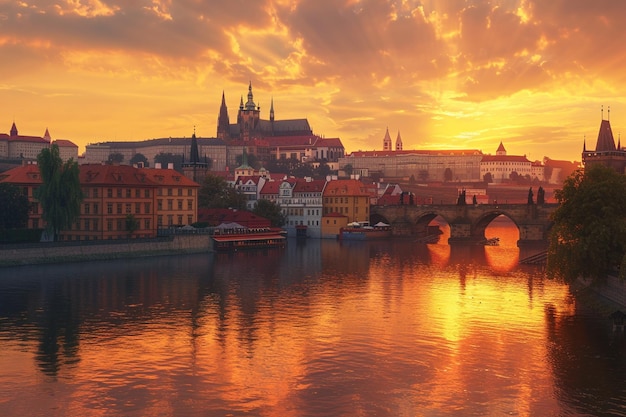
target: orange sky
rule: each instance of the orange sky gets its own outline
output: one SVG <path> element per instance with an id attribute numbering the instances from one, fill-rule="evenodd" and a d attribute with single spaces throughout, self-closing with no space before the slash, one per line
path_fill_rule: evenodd
<path id="1" fill-rule="evenodd" d="M 14 120 L 21 134 L 41 136 L 48 127 L 53 139 L 70 139 L 83 151 L 86 143 L 191 136 L 195 125 L 199 137 L 214 137 L 222 90 L 226 95 L 231 122 L 235 121 L 239 101 L 252 81 L 255 102 L 261 106 L 261 117 L 267 119 L 272 97 L 277 119 L 308 118 L 315 134 L 341 138 L 347 151 L 380 149 L 387 126 L 394 141 L 399 130 L 406 149 L 477 149 L 493 154 L 501 140 L 510 154 L 579 161 L 584 137 L 590 150 L 594 148 L 602 115 L 610 117 L 616 141 L 626 123 L 626 47 L 626 9 L 622 0 L 232 0 L 0 0 L 0 133 L 8 133 Z"/>

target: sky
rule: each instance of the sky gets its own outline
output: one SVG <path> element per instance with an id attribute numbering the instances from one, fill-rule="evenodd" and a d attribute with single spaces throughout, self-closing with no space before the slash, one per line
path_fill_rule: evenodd
<path id="1" fill-rule="evenodd" d="M 223 92 L 233 124 L 242 95 L 245 103 L 250 82 L 263 119 L 268 119 L 272 99 L 277 120 L 307 118 L 315 134 L 329 138 L 340 138 L 347 152 L 381 149 L 386 128 L 394 141 L 399 132 L 405 149 L 477 149 L 493 155 L 501 141 L 510 155 L 525 155 L 531 160 L 551 159 L 580 161 L 584 142 L 589 150 L 595 146 L 601 119 L 610 119 L 616 141 L 626 126 L 626 16 L 623 0 L 127 0 L 0 0 L 0 133 L 8 133 L 14 121 L 21 135 L 42 136 L 47 128 L 53 139 L 69 139 L 79 146 L 81 154 L 88 143 L 188 136 L 214 137 Z"/>

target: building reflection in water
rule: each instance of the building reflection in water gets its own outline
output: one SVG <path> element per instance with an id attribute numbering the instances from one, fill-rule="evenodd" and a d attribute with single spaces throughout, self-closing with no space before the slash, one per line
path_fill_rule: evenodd
<path id="1" fill-rule="evenodd" d="M 56 415 L 94 415 L 94 409 L 118 415 L 241 415 L 295 416 L 300 415 L 379 415 L 383 416 L 464 413 L 478 415 L 517 413 L 521 415 L 556 415 L 581 399 L 571 392 L 577 389 L 592 390 L 592 383 L 581 382 L 582 374 L 568 368 L 573 357 L 578 367 L 586 358 L 586 348 L 575 350 L 589 334 L 600 339 L 591 345 L 593 354 L 601 356 L 606 337 L 587 330 L 571 318 L 578 314 L 566 286 L 545 281 L 540 268 L 513 267 L 510 258 L 518 259 L 502 230 L 500 247 L 448 246 L 444 237 L 439 244 L 427 245 L 409 241 L 352 242 L 291 240 L 284 250 L 275 250 L 7 269 L 0 283 L 0 344 L 18 364 L 11 366 L 19 377 L 0 410 L 29 415 L 27 394 L 57 380 L 54 396 L 41 395 L 41 404 Z M 35 366 L 46 379 L 29 374 L 27 359 L 21 352 L 33 350 Z M 607 360 L 592 377 L 599 380 L 615 361 Z M 619 387 L 600 398 L 615 402 Z M 559 391 L 558 399 L 550 394 L 555 385 Z M 605 384 L 618 383 L 613 374 Z"/>

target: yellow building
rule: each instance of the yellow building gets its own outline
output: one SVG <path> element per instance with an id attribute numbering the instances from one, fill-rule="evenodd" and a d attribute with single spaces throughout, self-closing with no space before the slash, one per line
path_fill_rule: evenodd
<path id="1" fill-rule="evenodd" d="M 365 185 L 360 181 L 353 179 L 347 180 L 332 180 L 327 183 L 323 195 L 323 215 L 327 216 L 332 213 L 336 213 L 347 217 L 347 223 L 356 222 L 369 222 L 370 210 L 370 196 Z"/>
<path id="2" fill-rule="evenodd" d="M 61 231 L 59 240 L 99 240 L 156 237 L 158 227 L 177 226 L 195 223 L 197 219 L 197 198 L 199 185 L 175 170 L 169 169 L 150 169 L 119 165 L 86 164 L 80 166 L 79 178 L 83 195 L 79 219 L 67 230 Z M 31 210 L 29 214 L 28 228 L 45 228 L 41 208 L 34 196 L 34 190 L 42 184 L 38 166 L 30 163 L 7 171 L 0 175 L 0 182 L 12 183 L 21 187 L 31 203 Z M 130 231 L 127 224 L 129 218 L 137 223 L 134 230 Z"/>

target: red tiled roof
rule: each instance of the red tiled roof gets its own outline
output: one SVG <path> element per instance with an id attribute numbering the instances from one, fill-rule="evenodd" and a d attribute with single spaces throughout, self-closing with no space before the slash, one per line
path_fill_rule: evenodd
<path id="1" fill-rule="evenodd" d="M 57 139 L 52 142 L 60 147 L 71 147 L 78 148 L 78 146 L 69 140 L 61 139 Z"/>
<path id="2" fill-rule="evenodd" d="M 279 192 L 279 188 L 282 181 L 269 181 L 264 184 L 262 189 L 260 190 L 260 194 L 265 195 L 276 194 L 276 196 Z"/>
<path id="3" fill-rule="evenodd" d="M 163 169 L 141 168 L 139 170 L 160 186 L 185 187 L 200 187 L 200 185 L 179 172 L 172 169 Z"/>
<path id="4" fill-rule="evenodd" d="M 357 196 L 367 196 L 369 195 L 364 184 L 357 180 L 350 179 L 348 180 L 337 180 L 329 181 L 326 185 L 323 195 L 325 196 L 334 195 Z"/>
<path id="5" fill-rule="evenodd" d="M 229 223 L 234 222 L 246 227 L 256 228 L 259 227 L 269 227 L 272 223 L 267 219 L 257 215 L 249 211 L 243 210 L 198 208 L 198 221 L 202 222 L 206 222 L 213 226 L 216 226 L 222 223 Z"/>
<path id="6" fill-rule="evenodd" d="M 326 180 L 317 180 L 307 181 L 304 179 L 298 179 L 294 187 L 294 193 L 299 192 L 299 193 L 306 192 L 322 192 L 326 183 Z"/>
<path id="7" fill-rule="evenodd" d="M 16 184 L 41 184 L 41 180 L 38 165 L 34 164 L 29 164 L 16 167 L 6 171 L 0 174 L 0 182 L 6 182 Z"/>

